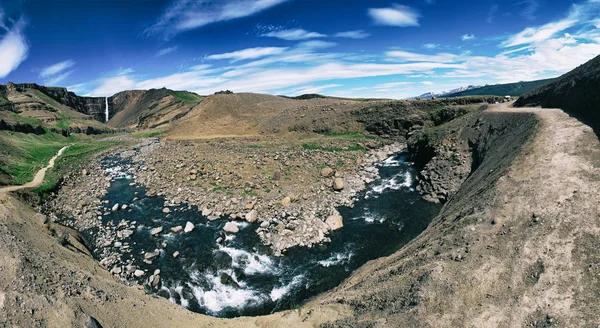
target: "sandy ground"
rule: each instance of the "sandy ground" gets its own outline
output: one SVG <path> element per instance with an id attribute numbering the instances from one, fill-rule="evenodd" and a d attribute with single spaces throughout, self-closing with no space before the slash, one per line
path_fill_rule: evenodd
<path id="1" fill-rule="evenodd" d="M 470 188 L 449 201 L 443 211 L 421 235 L 393 255 L 367 263 L 337 288 L 307 303 L 300 309 L 263 317 L 222 320 L 191 313 L 163 299 L 144 294 L 141 290 L 121 285 L 93 260 L 58 244 L 44 229 L 31 208 L 7 194 L 0 194 L 0 304 L 0 326 L 51 327 L 80 326 L 94 316 L 104 327 L 190 326 L 231 327 L 314 327 L 323 324 L 327 327 L 534 327 L 595 327 L 600 325 L 600 220 L 600 144 L 592 129 L 559 110 L 497 106 L 488 115 L 518 115 L 535 114 L 539 122 L 534 138 L 526 144 L 500 179 L 491 179 L 496 163 L 483 164 L 478 170 L 485 170 L 485 190 L 475 190 L 469 179 L 464 184 Z M 470 195 L 469 204 L 461 204 L 460 195 Z"/>
<path id="2" fill-rule="evenodd" d="M 47 170 L 53 168 L 55 161 L 68 147 L 67 145 L 59 150 L 55 156 L 51 158 L 47 166 L 39 170 L 32 181 L 23 185 L 17 186 L 11 186 L 0 188 L 0 193 L 6 193 L 20 190 L 24 189 L 33 188 L 39 187 L 42 183 L 44 179 Z"/>

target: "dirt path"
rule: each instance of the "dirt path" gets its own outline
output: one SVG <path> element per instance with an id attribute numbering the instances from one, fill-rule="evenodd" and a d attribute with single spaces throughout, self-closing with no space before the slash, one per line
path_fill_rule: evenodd
<path id="1" fill-rule="evenodd" d="M 66 146 L 61 148 L 55 156 L 51 158 L 47 166 L 39 170 L 32 181 L 22 185 L 16 186 L 11 186 L 0 188 L 0 193 L 5 193 L 30 188 L 34 188 L 39 187 L 42 183 L 45 177 L 46 171 L 54 166 L 55 160 L 70 146 Z"/>

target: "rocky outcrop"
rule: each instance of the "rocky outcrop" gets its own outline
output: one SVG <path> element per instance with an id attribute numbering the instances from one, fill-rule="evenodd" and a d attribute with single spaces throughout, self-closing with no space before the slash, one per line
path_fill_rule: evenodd
<path id="1" fill-rule="evenodd" d="M 0 131 L 5 130 L 16 132 L 26 133 L 30 133 L 34 134 L 39 135 L 46 133 L 46 131 L 40 126 L 39 125 L 35 126 L 25 123 L 21 123 L 17 122 L 13 123 L 8 123 L 1 119 L 0 120 Z"/>

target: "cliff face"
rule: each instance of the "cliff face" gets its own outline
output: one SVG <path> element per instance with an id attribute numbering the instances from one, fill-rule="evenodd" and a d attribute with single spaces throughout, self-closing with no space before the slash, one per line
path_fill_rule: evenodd
<path id="1" fill-rule="evenodd" d="M 15 84 L 9 83 L 8 88 L 9 91 L 16 91 L 23 92 L 29 89 L 35 89 L 45 94 L 61 104 L 69 107 L 81 113 L 92 116 L 96 121 L 105 122 L 105 116 L 106 102 L 104 97 L 81 97 L 72 92 L 69 92 L 66 88 L 54 87 L 46 87 L 35 84 Z M 110 97 L 109 100 L 109 116 L 113 115 L 110 110 Z"/>

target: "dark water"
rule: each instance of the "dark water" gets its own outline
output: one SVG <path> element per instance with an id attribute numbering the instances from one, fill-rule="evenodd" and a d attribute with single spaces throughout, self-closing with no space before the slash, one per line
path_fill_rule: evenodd
<path id="1" fill-rule="evenodd" d="M 147 276 L 160 268 L 161 286 L 157 293 L 193 311 L 221 317 L 248 316 L 266 314 L 295 307 L 309 298 L 337 286 L 356 269 L 369 260 L 391 254 L 422 231 L 439 210 L 438 206 L 425 202 L 412 188 L 416 172 L 410 164 L 404 162 L 404 153 L 385 160 L 379 168 L 382 179 L 374 182 L 359 197 L 353 208 L 342 207 L 338 209 L 344 219 L 344 228 L 331 235 L 332 242 L 313 248 L 294 248 L 281 257 L 271 256 L 268 248 L 261 245 L 254 230 L 259 226 L 242 222 L 238 234 L 225 234 L 221 228 L 228 220 L 209 221 L 194 208 L 184 205 L 170 208 L 173 212 L 167 215 L 163 214 L 164 199 L 160 197 L 145 198 L 145 188 L 135 185 L 126 173 L 128 163 L 116 157 L 107 157 L 102 164 L 117 176 L 104 199 L 110 200 L 109 208 L 115 203 L 130 204 L 130 210 L 116 212 L 104 217 L 105 222 L 111 220 L 116 224 L 123 219 L 137 222 L 135 233 L 128 239 L 132 252 L 124 255 L 124 259 L 132 258 L 136 267 L 148 271 Z M 180 225 L 185 226 L 187 220 L 195 224 L 195 230 L 190 233 L 170 233 L 169 228 Z M 149 265 L 143 262 L 143 252 L 161 248 L 161 254 Z M 150 236 L 150 229 L 163 226 L 163 233 L 157 237 Z M 181 253 L 177 259 L 171 255 L 176 251 Z M 226 240 L 219 245 L 216 240 L 220 237 Z M 164 250 L 160 247 L 164 241 L 168 245 Z M 133 202 L 134 196 L 142 199 Z"/>

